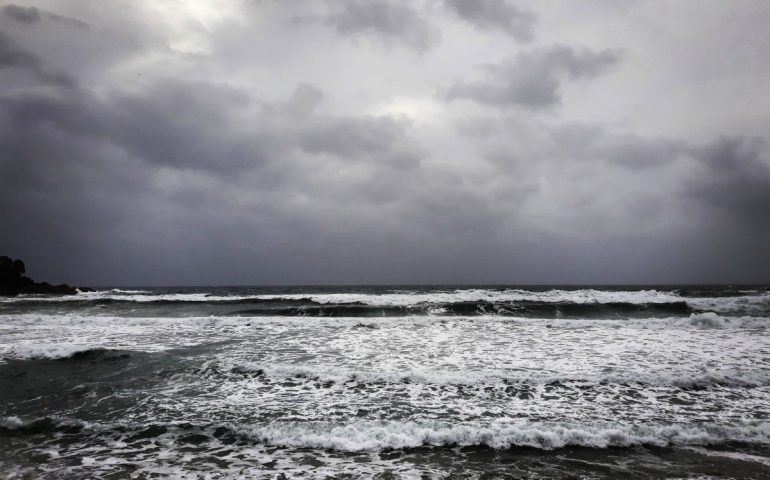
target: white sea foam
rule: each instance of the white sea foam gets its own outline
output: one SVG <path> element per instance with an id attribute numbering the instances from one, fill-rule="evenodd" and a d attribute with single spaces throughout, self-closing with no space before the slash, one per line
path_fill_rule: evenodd
<path id="1" fill-rule="evenodd" d="M 61 359 L 70 357 L 78 353 L 98 348 L 100 347 L 93 344 L 86 344 L 62 342 L 60 343 L 22 343 L 14 346 L 8 354 L 8 356 L 20 359 Z"/>
<path id="2" fill-rule="evenodd" d="M 486 446 L 497 449 L 507 449 L 513 447 L 530 447 L 549 450 L 572 446 L 596 448 L 623 447 L 646 445 L 662 447 L 671 446 L 702 446 L 736 442 L 770 446 L 770 423 L 762 422 L 738 426 L 711 423 L 695 425 L 687 424 L 654 424 L 543 422 L 506 418 L 501 418 L 490 422 L 452 423 L 438 420 L 424 421 L 404 421 L 352 420 L 342 423 L 323 421 L 275 421 L 267 423 L 227 425 L 231 431 L 270 445 L 285 447 L 314 448 L 351 452 L 412 448 L 423 446 Z M 127 421 L 113 424 L 61 419 L 52 419 L 58 425 L 79 426 L 89 432 L 97 434 L 115 429 L 129 431 L 144 427 Z M 13 430 L 32 425 L 41 419 L 7 416 L 0 418 L 0 426 Z M 160 436 L 172 439 L 177 435 L 187 435 L 188 429 L 182 424 L 179 430 L 172 425 Z"/>
<path id="3" fill-rule="evenodd" d="M 582 374 L 578 372 L 572 375 L 545 373 L 533 370 L 527 371 L 484 370 L 480 371 L 459 371 L 416 369 L 406 369 L 394 371 L 378 371 L 319 365 L 264 364 L 251 362 L 215 361 L 205 362 L 203 372 L 225 372 L 247 374 L 261 374 L 276 381 L 293 378 L 317 382 L 342 384 L 350 382 L 371 383 L 401 383 L 440 386 L 458 385 L 477 386 L 514 385 L 520 383 L 532 385 L 543 385 L 556 383 L 582 387 L 603 384 L 618 384 L 670 386 L 685 388 L 717 386 L 749 387 L 770 386 L 770 372 L 746 372 L 738 370 L 713 374 L 690 374 L 658 372 L 653 373 L 632 369 L 625 373 L 600 373 Z"/>
<path id="4" fill-rule="evenodd" d="M 663 447 L 674 445 L 708 445 L 729 442 L 740 442 L 760 444 L 770 444 L 770 424 L 765 423 L 754 426 L 735 427 L 715 426 L 686 426 L 682 425 L 640 426 L 621 425 L 613 426 L 539 424 L 501 421 L 486 425 L 455 425 L 439 422 L 370 422 L 355 422 L 344 425 L 302 422 L 288 423 L 274 423 L 264 426 L 242 427 L 240 431 L 273 445 L 291 447 L 323 448 L 350 452 L 357 451 L 410 448 L 422 446 L 483 445 L 498 449 L 514 447 L 531 447 L 548 450 L 568 446 L 581 446 L 594 448 L 623 447 L 646 445 Z"/>
<path id="5" fill-rule="evenodd" d="M 744 313 L 755 314 L 770 311 L 770 292 L 765 292 L 761 294 L 749 296 L 723 297 L 702 297 L 686 298 L 685 300 L 690 307 L 698 310 L 711 311 L 724 314 L 737 313 Z"/>
<path id="6" fill-rule="evenodd" d="M 467 385 L 480 384 L 503 379 L 503 375 L 491 375 L 487 372 L 459 371 L 441 371 L 417 369 L 390 372 L 359 370 L 341 367 L 297 365 L 273 365 L 247 362 L 239 363 L 229 362 L 223 365 L 217 362 L 209 362 L 206 366 L 223 368 L 225 370 L 248 373 L 261 372 L 269 377 L 282 378 L 302 378 L 322 382 L 343 383 L 355 381 L 367 383 L 407 383 L 441 385 Z"/>
<path id="7" fill-rule="evenodd" d="M 703 312 L 689 315 L 689 323 L 693 326 L 701 328 L 715 328 L 719 329 L 730 328 L 765 328 L 770 326 L 770 319 L 763 317 L 740 316 L 735 317 L 720 315 L 713 312 Z M 675 323 L 681 323 L 681 321 Z"/>
<path id="8" fill-rule="evenodd" d="M 6 416 L 4 417 L 0 417 L 0 428 L 15 429 L 22 428 L 31 422 L 26 422 L 17 416 Z"/>
<path id="9" fill-rule="evenodd" d="M 665 317 L 614 319 L 594 318 L 546 318 L 486 315 L 470 316 L 425 316 L 417 315 L 398 317 L 318 317 L 246 316 L 128 317 L 57 312 L 52 314 L 42 313 L 29 313 L 6 315 L 0 314 L 3 325 L 36 326 L 57 325 L 61 326 L 92 325 L 96 327 L 108 325 L 125 332 L 133 327 L 156 327 L 160 329 L 176 325 L 181 327 L 210 326 L 233 327 L 248 325 L 283 326 L 348 327 L 367 327 L 367 331 L 383 327 L 394 327 L 425 326 L 439 324 L 463 324 L 480 326 L 487 324 L 534 326 L 563 329 L 601 328 L 612 329 L 623 328 L 646 329 L 690 328 L 707 329 L 753 329 L 770 327 L 770 318 L 763 316 L 738 316 L 722 315 L 712 312 L 695 313 L 685 317 Z"/>
<path id="10" fill-rule="evenodd" d="M 666 303 L 684 300 L 681 296 L 671 292 L 661 292 L 654 290 L 632 291 L 615 291 L 588 289 L 578 290 L 560 290 L 534 291 L 518 289 L 492 290 L 484 289 L 460 289 L 444 292 L 412 293 L 364 294 L 356 293 L 276 295 L 260 295 L 264 299 L 292 299 L 309 298 L 316 302 L 325 304 L 362 303 L 368 305 L 406 306 L 424 303 L 449 303 L 482 301 L 493 302 L 536 301 L 546 302 L 593 303 L 612 303 L 616 302 L 637 303 Z"/>

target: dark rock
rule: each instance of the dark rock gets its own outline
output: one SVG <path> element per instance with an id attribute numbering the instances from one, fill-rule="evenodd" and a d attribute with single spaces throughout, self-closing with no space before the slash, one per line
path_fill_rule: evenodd
<path id="1" fill-rule="evenodd" d="M 73 295 L 78 293 L 77 289 L 66 284 L 52 285 L 46 282 L 36 282 L 30 278 L 24 275 L 26 269 L 22 260 L 14 260 L 6 256 L 0 256 L 0 295 L 5 296 L 13 296 L 21 294 L 40 294 L 63 295 Z"/>

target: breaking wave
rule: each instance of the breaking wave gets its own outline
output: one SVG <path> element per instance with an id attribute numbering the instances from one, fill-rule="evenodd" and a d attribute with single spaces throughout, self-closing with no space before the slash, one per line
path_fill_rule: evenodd
<path id="1" fill-rule="evenodd" d="M 104 355 L 110 350 L 98 346 L 67 343 L 18 344 L 11 353 L 12 358 L 33 360 L 46 359 L 53 359 L 60 360 L 72 358 L 84 358 L 89 356 Z"/>
<path id="2" fill-rule="evenodd" d="M 451 425 L 439 422 L 431 423 L 403 422 L 363 422 L 344 425 L 331 425 L 323 423 L 301 423 L 297 422 L 256 427 L 246 427 L 240 430 L 266 443 L 281 446 L 331 449 L 345 451 L 356 451 L 411 448 L 425 446 L 486 446 L 496 449 L 506 449 L 514 447 L 528 447 L 548 450 L 572 446 L 596 448 L 623 447 L 646 445 L 661 447 L 676 445 L 710 445 L 730 442 L 766 444 L 770 443 L 770 424 L 746 427 L 700 426 L 669 425 L 665 426 L 621 426 L 605 427 L 586 425 L 555 425 L 503 422 L 487 425 Z"/>
<path id="3" fill-rule="evenodd" d="M 227 444 L 247 441 L 282 447 L 326 449 L 344 452 L 375 451 L 429 447 L 484 446 L 498 450 L 522 447 L 550 450 L 573 446 L 601 449 L 613 447 L 630 447 L 642 445 L 659 447 L 693 445 L 699 446 L 732 443 L 770 445 L 770 424 L 764 423 L 749 426 L 733 427 L 710 424 L 698 425 L 599 425 L 561 424 L 503 420 L 485 424 L 450 424 L 438 421 L 356 421 L 345 423 L 276 421 L 266 425 L 193 425 L 188 423 L 144 425 L 106 424 L 58 419 L 48 417 L 25 420 L 14 416 L 0 418 L 0 434 L 35 435 L 55 433 L 76 436 L 102 435 L 109 431 L 126 445 L 151 438 L 164 437 L 178 443 L 190 443 L 200 446 L 208 443 Z"/>

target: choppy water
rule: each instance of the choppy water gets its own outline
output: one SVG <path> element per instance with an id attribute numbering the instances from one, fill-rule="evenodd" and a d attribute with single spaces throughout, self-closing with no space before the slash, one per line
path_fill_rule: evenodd
<path id="1" fill-rule="evenodd" d="M 0 471 L 3 478 L 473 478 L 770 478 L 770 292 L 766 287 L 618 289 L 534 288 L 376 288 L 240 288 L 108 290 L 69 297 L 21 297 L 0 299 Z"/>

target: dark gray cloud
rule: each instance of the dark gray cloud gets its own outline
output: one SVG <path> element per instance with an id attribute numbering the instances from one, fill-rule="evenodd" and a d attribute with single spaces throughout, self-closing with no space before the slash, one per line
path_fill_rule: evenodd
<path id="1" fill-rule="evenodd" d="M 505 0 L 444 0 L 444 3 L 449 10 L 458 15 L 478 28 L 483 30 L 490 29 L 498 29 L 507 33 L 517 40 L 522 41 L 531 41 L 534 36 L 533 30 L 536 18 L 534 14 L 524 10 Z"/>
<path id="2" fill-rule="evenodd" d="M 64 73 L 53 71 L 43 66 L 42 61 L 34 54 L 21 48 L 7 35 L 0 31 L 0 69 L 14 69 L 22 71 L 30 75 L 34 80 L 57 84 L 64 86 L 70 86 L 74 85 L 73 79 Z"/>
<path id="3" fill-rule="evenodd" d="M 476 81 L 457 83 L 448 90 L 447 95 L 449 99 L 469 99 L 481 103 L 499 107 L 515 105 L 531 108 L 540 108 L 549 107 L 559 103 L 561 98 L 560 86 L 567 79 L 594 78 L 619 61 L 619 53 L 612 50 L 593 51 L 586 48 L 574 48 L 562 45 L 552 47 L 535 49 L 521 53 L 498 64 L 485 65 L 483 78 Z"/>
<path id="4" fill-rule="evenodd" d="M 13 4 L 3 6 L 3 14 L 19 22 L 30 24 L 38 23 L 41 19 L 40 9 L 34 7 L 24 7 Z"/>
<path id="5" fill-rule="evenodd" d="M 32 69 L 40 69 L 40 61 L 36 56 L 18 47 L 7 35 L 0 32 L 0 66 L 7 67 L 16 67 Z"/>
<path id="6" fill-rule="evenodd" d="M 433 27 L 426 17 L 409 2 L 402 2 L 390 0 L 374 0 L 370 1 L 356 0 L 336 0 L 329 3 L 330 11 L 326 17 L 325 21 L 342 35 L 371 35 L 389 42 L 400 42 L 421 51 L 425 50 L 439 40 L 439 31 Z"/>
<path id="7" fill-rule="evenodd" d="M 685 182 L 686 193 L 708 211 L 734 219 L 743 219 L 742 223 L 749 225 L 765 233 L 770 233 L 770 153 L 765 141 L 760 138 L 734 137 L 725 137 L 705 146 L 693 149 L 692 154 L 698 160 L 701 167 L 694 175 Z"/>

